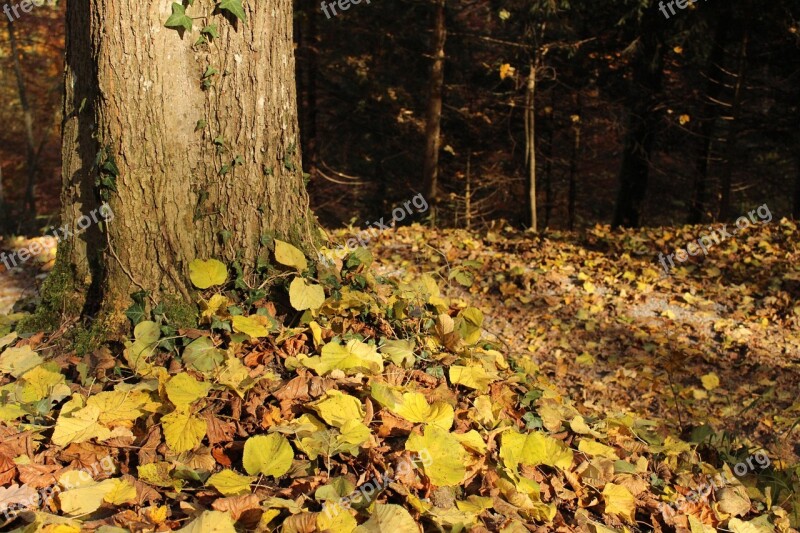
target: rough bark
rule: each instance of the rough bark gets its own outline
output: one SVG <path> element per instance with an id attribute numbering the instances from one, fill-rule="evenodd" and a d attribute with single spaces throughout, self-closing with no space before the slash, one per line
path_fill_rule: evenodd
<path id="1" fill-rule="evenodd" d="M 170 15 L 170 2 L 132 2 L 125 0 L 70 0 L 67 10 L 67 51 L 63 135 L 63 224 L 74 227 L 82 216 L 99 207 L 106 195 L 115 216 L 109 225 L 95 224 L 61 243 L 57 271 L 69 271 L 87 296 L 84 312 L 120 310 L 128 305 L 130 293 L 146 289 L 155 301 L 173 297 L 191 298 L 187 264 L 196 258 L 216 258 L 227 263 L 238 261 L 249 279 L 270 235 L 309 248 L 314 227 L 309 214 L 301 170 L 294 75 L 292 1 L 246 2 L 247 22 L 214 12 L 209 2 L 195 2 L 186 13 L 196 18 L 194 31 L 182 34 L 163 25 Z M 99 166 L 113 159 L 118 167 L 115 191 L 98 182 Z M 195 45 L 203 24 L 216 23 L 220 36 L 209 45 Z M 203 76 L 209 66 L 217 71 L 203 87 Z"/>
<path id="2" fill-rule="evenodd" d="M 435 16 L 433 33 L 432 52 L 433 61 L 429 86 L 428 105 L 426 115 L 425 152 L 423 166 L 423 191 L 431 205 L 435 205 L 438 199 L 439 154 L 441 145 L 441 122 L 444 79 L 446 29 L 445 19 L 446 9 L 446 0 L 435 0 Z"/>

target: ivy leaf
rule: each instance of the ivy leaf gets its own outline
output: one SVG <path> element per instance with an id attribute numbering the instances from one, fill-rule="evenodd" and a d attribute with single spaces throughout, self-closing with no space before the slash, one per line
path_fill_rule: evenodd
<path id="1" fill-rule="evenodd" d="M 217 27 L 214 23 L 205 27 L 201 30 L 201 34 L 206 35 L 211 39 L 215 39 L 219 38 L 219 35 Z"/>
<path id="2" fill-rule="evenodd" d="M 218 5 L 219 9 L 227 11 L 233 15 L 238 19 L 246 22 L 247 18 L 243 8 L 241 0 L 223 0 Z"/>
<path id="3" fill-rule="evenodd" d="M 165 27 L 172 28 L 182 28 L 187 31 L 191 31 L 193 27 L 192 19 L 185 14 L 185 8 L 182 4 L 176 3 L 172 3 L 172 14 L 165 23 Z"/>

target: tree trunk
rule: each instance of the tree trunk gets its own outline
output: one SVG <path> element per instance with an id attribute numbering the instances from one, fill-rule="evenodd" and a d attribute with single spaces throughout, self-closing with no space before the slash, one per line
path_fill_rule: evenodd
<path id="1" fill-rule="evenodd" d="M 536 68 L 532 62 L 528 76 L 528 85 L 525 91 L 525 154 L 528 166 L 528 222 L 533 230 L 536 231 L 538 226 L 536 207 Z"/>
<path id="2" fill-rule="evenodd" d="M 441 143 L 441 125 L 444 78 L 446 30 L 446 0 L 435 0 L 435 16 L 433 33 L 432 52 L 433 61 L 430 80 L 427 111 L 426 116 L 425 149 L 423 168 L 423 183 L 424 193 L 431 206 L 436 206 L 438 199 L 438 189 L 439 155 Z"/>
<path id="3" fill-rule="evenodd" d="M 154 301 L 191 298 L 187 266 L 192 260 L 213 258 L 241 265 L 245 281 L 253 282 L 258 258 L 266 256 L 268 236 L 290 241 L 311 252 L 315 227 L 309 213 L 300 160 L 294 73 L 292 1 L 246 2 L 246 22 L 195 5 L 188 7 L 186 15 L 197 18 L 193 31 L 183 34 L 164 26 L 170 15 L 168 3 L 113 0 L 70 0 L 67 11 L 67 45 L 63 139 L 63 223 L 73 228 L 107 198 L 114 215 L 109 224 L 94 224 L 62 242 L 55 272 L 70 272 L 85 298 L 84 314 L 101 309 L 115 316 L 130 304 L 130 294 L 144 289 Z M 220 35 L 212 43 L 196 45 L 201 27 L 216 23 Z"/>
<path id="4" fill-rule="evenodd" d="M 302 12 L 299 18 L 298 54 L 302 54 L 303 63 L 298 78 L 299 93 L 302 104 L 300 108 L 302 148 L 305 169 L 311 176 L 315 178 L 318 165 L 317 115 L 318 117 L 317 93 L 318 59 L 320 40 L 317 24 L 319 4 L 314 0 L 309 0 L 302 4 Z"/>
<path id="5" fill-rule="evenodd" d="M 21 204 L 23 216 L 34 218 L 36 213 L 35 197 L 36 167 L 36 146 L 33 129 L 33 114 L 27 96 L 27 92 L 20 60 L 18 46 L 13 22 L 9 20 L 7 26 L 12 55 L 12 61 L 16 79 L 23 117 L 26 139 L 26 163 L 28 174 L 24 195 Z"/>
<path id="6" fill-rule="evenodd" d="M 568 226 L 570 231 L 574 230 L 576 215 L 577 187 L 578 164 L 581 150 L 582 106 L 579 94 L 576 98 L 576 104 L 577 112 L 572 118 L 572 128 L 573 138 L 571 159 L 570 164 L 568 202 Z"/>
<path id="7" fill-rule="evenodd" d="M 716 125 L 718 118 L 719 101 L 724 85 L 725 69 L 724 71 L 725 48 L 729 39 L 731 16 L 731 8 L 729 4 L 720 5 L 721 12 L 716 26 L 712 50 L 705 69 L 707 80 L 703 116 L 700 117 L 701 124 L 700 135 L 703 145 L 696 162 L 693 195 L 688 218 L 688 224 L 700 224 L 707 209 L 709 173 L 714 146 Z"/>
<path id="8" fill-rule="evenodd" d="M 747 55 L 748 36 L 747 31 L 743 29 L 740 49 L 738 54 L 736 78 L 734 82 L 734 90 L 730 116 L 725 118 L 729 122 L 725 145 L 725 165 L 721 179 L 719 219 L 725 221 L 731 216 L 731 194 L 734 159 L 736 155 L 736 138 L 738 133 L 739 121 L 745 79 Z"/>
<path id="9" fill-rule="evenodd" d="M 655 143 L 656 133 L 660 118 L 657 108 L 660 101 L 659 94 L 662 88 L 663 68 L 665 48 L 661 40 L 663 18 L 657 10 L 646 10 L 641 29 L 641 41 L 638 46 L 633 68 L 633 76 L 630 93 L 627 132 L 623 152 L 619 178 L 620 185 L 612 224 L 616 226 L 638 227 L 641 220 L 641 208 L 647 191 L 650 162 Z"/>
<path id="10" fill-rule="evenodd" d="M 793 216 L 795 220 L 800 220 L 800 140 L 795 145 L 796 149 L 795 156 L 796 169 L 795 170 L 795 185 L 794 189 L 793 212 Z"/>

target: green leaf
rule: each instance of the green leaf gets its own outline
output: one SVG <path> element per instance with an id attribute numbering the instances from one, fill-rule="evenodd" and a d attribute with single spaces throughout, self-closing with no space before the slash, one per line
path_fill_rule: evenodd
<path id="1" fill-rule="evenodd" d="M 244 11 L 241 0 L 223 0 L 217 5 L 221 9 L 227 11 L 233 15 L 238 19 L 246 23 L 246 14 Z"/>
<path id="2" fill-rule="evenodd" d="M 176 3 L 172 3 L 172 14 L 165 23 L 165 27 L 172 28 L 182 28 L 187 31 L 191 31 L 193 27 L 192 19 L 185 14 L 185 8 L 182 4 Z"/>
<path id="3" fill-rule="evenodd" d="M 184 350 L 182 357 L 183 362 L 189 367 L 201 372 L 207 372 L 213 370 L 224 363 L 224 355 L 221 350 L 217 349 L 211 339 L 207 337 L 200 337 L 188 345 Z"/>
<path id="4" fill-rule="evenodd" d="M 214 23 L 205 27 L 201 30 L 201 34 L 207 35 L 209 37 L 213 39 L 219 38 L 219 35 L 217 27 Z"/>
<path id="5" fill-rule="evenodd" d="M 243 465 L 248 474 L 252 475 L 259 474 L 279 478 L 288 472 L 291 467 L 294 453 L 289 441 L 281 435 L 273 433 L 266 436 L 262 435 L 249 438 L 245 443 L 243 457 Z"/>

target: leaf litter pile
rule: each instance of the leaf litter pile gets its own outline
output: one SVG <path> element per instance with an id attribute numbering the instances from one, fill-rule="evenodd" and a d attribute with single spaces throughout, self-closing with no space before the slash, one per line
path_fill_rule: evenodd
<path id="1" fill-rule="evenodd" d="M 198 259 L 190 265 L 191 281 L 200 292 L 196 325 L 173 324 L 162 307 L 149 308 L 142 293 L 127 314 L 135 325 L 131 339 L 76 355 L 58 335 L 20 338 L 12 331 L 1 337 L 0 517 L 9 531 L 285 531 L 289 532 L 568 531 L 795 531 L 800 515 L 797 455 L 800 270 L 797 227 L 786 221 L 741 235 L 665 277 L 653 257 L 692 241 L 694 228 L 613 233 L 599 226 L 583 235 L 537 237 L 506 230 L 477 235 L 461 231 L 438 232 L 416 226 L 385 233 L 370 246 L 328 263 L 310 264 L 300 250 L 278 240 L 258 282 L 241 278 L 239 266 Z"/>

